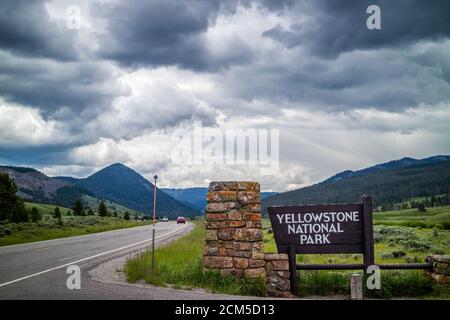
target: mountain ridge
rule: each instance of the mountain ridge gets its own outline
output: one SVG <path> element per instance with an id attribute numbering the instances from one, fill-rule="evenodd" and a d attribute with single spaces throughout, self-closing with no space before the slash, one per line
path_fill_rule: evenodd
<path id="1" fill-rule="evenodd" d="M 115 163 L 100 170 L 85 178 L 77 178 L 65 176 L 55 177 L 49 177 L 35 169 L 31 168 L 7 166 L 0 166 L 0 171 L 8 173 L 16 183 L 19 191 L 18 195 L 25 199 L 68 207 L 72 207 L 75 201 L 81 198 L 85 195 L 107 200 L 130 209 L 151 215 L 153 208 L 153 184 L 147 180 L 136 171 L 122 164 Z M 157 215 L 167 215 L 170 219 L 180 215 L 192 216 L 198 214 L 196 210 L 174 199 L 157 188 Z"/>
<path id="2" fill-rule="evenodd" d="M 390 168 L 366 171 L 366 173 L 340 179 L 328 179 L 322 182 L 306 187 L 281 193 L 267 198 L 262 201 L 262 209 L 265 214 L 267 206 L 282 205 L 323 204 L 352 202 L 359 201 L 362 194 L 368 194 L 372 196 L 375 208 L 379 207 L 383 209 L 390 208 L 395 204 L 419 196 L 431 196 L 439 194 L 450 193 L 450 160 L 446 160 L 446 156 L 439 159 L 435 157 L 425 158 L 426 161 L 413 161 L 413 164 L 404 162 L 400 165 L 396 164 Z"/>
<path id="3" fill-rule="evenodd" d="M 330 177 L 319 183 L 327 183 L 340 180 L 347 178 L 359 176 L 377 171 L 397 169 L 407 167 L 413 165 L 421 165 L 437 163 L 450 160 L 450 155 L 437 155 L 424 158 L 420 159 L 416 159 L 411 157 L 404 157 L 400 159 L 393 160 L 386 162 L 378 164 L 355 171 L 351 170 L 345 170 Z"/>

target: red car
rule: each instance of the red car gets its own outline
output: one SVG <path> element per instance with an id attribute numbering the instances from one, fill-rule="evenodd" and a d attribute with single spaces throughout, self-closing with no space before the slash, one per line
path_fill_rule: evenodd
<path id="1" fill-rule="evenodd" d="M 186 221 L 185 218 L 180 216 L 180 217 L 177 218 L 177 224 L 183 223 L 183 225 Z"/>

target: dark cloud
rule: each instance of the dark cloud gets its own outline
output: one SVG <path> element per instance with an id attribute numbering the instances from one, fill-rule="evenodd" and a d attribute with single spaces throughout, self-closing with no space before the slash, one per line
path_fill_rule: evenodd
<path id="1" fill-rule="evenodd" d="M 450 36 L 450 2 L 446 0 L 433 0 L 429 1 L 415 0 L 360 0 L 356 1 L 318 0 L 310 1 L 309 0 L 298 1 L 293 13 L 308 16 L 306 21 L 292 23 L 289 29 L 277 26 L 266 31 L 264 35 L 282 43 L 290 48 L 301 46 L 312 52 L 323 57 L 332 58 L 341 53 L 361 49 L 370 49 L 388 47 L 395 47 L 416 42 L 421 40 L 430 39 L 434 40 Z M 367 6 L 377 4 L 381 9 L 381 30 L 369 30 L 366 26 L 366 21 L 369 16 L 366 12 Z"/>
<path id="2" fill-rule="evenodd" d="M 5 52 L 0 51 L 0 94 L 8 101 L 39 108 L 45 116 L 61 108 L 68 108 L 78 115 L 86 108 L 101 108 L 110 103 L 113 98 L 126 92 L 114 79 L 113 70 L 106 63 L 86 61 L 62 63 L 58 61 L 43 59 L 27 59 L 23 57 L 13 56 Z M 75 116 L 71 113 L 70 117 Z"/>
<path id="3" fill-rule="evenodd" d="M 225 68 L 233 64 L 245 63 L 251 59 L 251 53 L 244 43 L 238 41 L 225 55 L 215 56 L 208 47 L 207 40 L 204 33 L 213 25 L 219 12 L 227 14 L 233 13 L 236 8 L 237 1 L 224 2 L 209 0 L 193 0 L 189 1 L 169 0 L 155 0 L 149 1 L 139 0 L 132 3 L 122 2 L 102 5 L 102 11 L 107 21 L 107 34 L 100 38 L 100 44 L 99 55 L 104 58 L 115 60 L 123 65 L 133 67 L 146 66 L 177 65 L 183 68 L 198 70 L 215 70 Z"/>
<path id="4" fill-rule="evenodd" d="M 65 25 L 65 21 L 59 20 L 52 20 L 45 8 L 45 1 L 41 0 L 35 0 L 31 1 L 25 0 L 0 0 L 0 48 L 21 55 L 33 57 L 45 57 L 64 61 L 77 59 L 78 54 L 74 42 L 75 33 L 68 30 Z"/>
<path id="5" fill-rule="evenodd" d="M 434 43 L 430 49 L 425 51 L 416 47 L 410 47 L 407 51 L 397 50 L 356 51 L 343 54 L 334 59 L 322 59 L 299 52 L 288 61 L 267 62 L 257 66 L 248 66 L 234 70 L 221 80 L 224 96 L 230 96 L 250 102 L 256 100 L 267 101 L 269 110 L 260 109 L 260 113 L 274 114 L 279 111 L 273 109 L 274 104 L 283 104 L 296 108 L 307 108 L 315 110 L 336 111 L 336 112 L 360 108 L 374 108 L 383 110 L 400 112 L 424 104 L 434 104 L 450 101 L 450 83 L 444 79 L 450 66 L 444 56 L 450 41 L 439 43 Z M 234 99 L 229 106 L 225 100 L 222 104 L 232 113 L 237 113 Z M 251 114 L 254 110 L 241 108 L 238 112 Z"/>

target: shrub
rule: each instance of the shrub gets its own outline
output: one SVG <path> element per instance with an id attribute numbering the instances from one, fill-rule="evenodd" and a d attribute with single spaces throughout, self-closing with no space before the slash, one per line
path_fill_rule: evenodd
<path id="1" fill-rule="evenodd" d="M 41 216 L 39 210 L 35 207 L 34 206 L 31 210 L 31 218 L 32 222 L 36 223 L 40 221 L 42 217 Z"/>
<path id="2" fill-rule="evenodd" d="M 400 258 L 406 256 L 406 252 L 402 250 L 396 250 L 398 251 L 393 251 L 391 254 L 393 258 Z"/>
<path id="3" fill-rule="evenodd" d="M 388 259 L 392 257 L 391 253 L 383 252 L 381 253 L 380 254 L 380 258 L 383 259 Z"/>
<path id="4" fill-rule="evenodd" d="M 410 250 L 414 252 L 418 252 L 422 251 L 422 252 L 430 250 L 432 246 L 432 244 L 429 240 L 421 239 L 408 239 L 406 240 L 402 240 L 401 243 L 404 247 L 406 250 Z"/>
<path id="5" fill-rule="evenodd" d="M 442 222 L 441 224 L 444 230 L 450 230 L 450 221 L 444 221 L 446 222 Z"/>

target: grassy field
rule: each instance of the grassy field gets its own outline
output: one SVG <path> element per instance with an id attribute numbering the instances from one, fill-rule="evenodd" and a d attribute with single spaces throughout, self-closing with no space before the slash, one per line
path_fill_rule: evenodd
<path id="1" fill-rule="evenodd" d="M 143 280 L 147 283 L 163 286 L 171 285 L 175 288 L 182 288 L 187 289 L 195 287 L 204 288 L 212 292 L 240 295 L 254 295 L 259 296 L 265 294 L 265 284 L 259 280 L 247 279 L 237 279 L 233 277 L 222 277 L 216 272 L 203 272 L 202 256 L 204 244 L 204 222 L 195 222 L 195 229 L 187 235 L 155 251 L 155 273 L 151 273 L 151 252 L 145 252 L 135 258 L 128 260 L 124 270 L 127 276 L 128 281 L 135 282 L 139 280 Z"/>
<path id="2" fill-rule="evenodd" d="M 131 220 L 129 221 L 118 218 L 110 217 L 86 216 L 77 216 L 67 215 L 69 209 L 60 207 L 62 218 L 62 226 L 58 223 L 57 219 L 53 218 L 54 205 L 30 203 L 26 203 L 26 207 L 29 209 L 33 207 L 37 208 L 42 216 L 42 220 L 37 223 L 25 222 L 27 223 L 12 223 L 0 224 L 0 246 L 60 238 L 87 234 L 137 226 L 143 225 L 143 222 Z"/>
<path id="3" fill-rule="evenodd" d="M 130 209 L 117 203 L 106 200 L 104 200 L 106 206 L 109 212 L 117 212 L 118 215 L 125 214 L 123 213 L 128 212 L 131 218 L 132 217 L 133 218 L 136 213 L 139 217 L 144 215 L 144 213 Z M 83 203 L 94 211 L 96 211 L 100 203 L 100 199 L 87 195 L 83 195 L 82 198 Z"/>
<path id="4" fill-rule="evenodd" d="M 414 227 L 421 227 L 426 228 L 433 227 L 450 229 L 450 206 L 444 206 L 440 207 L 427 208 L 425 212 L 421 212 L 416 209 L 411 209 L 391 211 L 381 212 L 376 212 L 373 214 L 374 224 L 393 225 L 400 225 Z"/>

